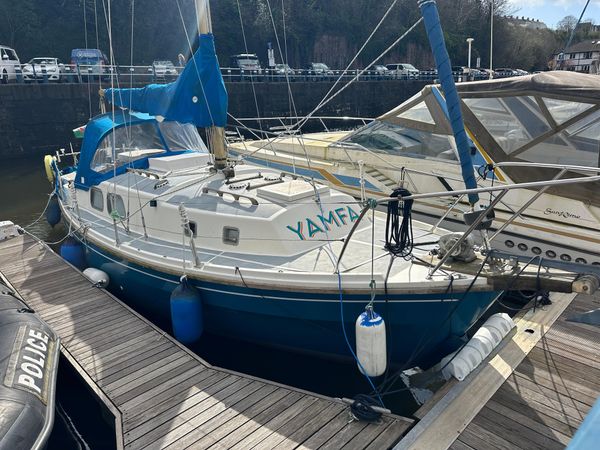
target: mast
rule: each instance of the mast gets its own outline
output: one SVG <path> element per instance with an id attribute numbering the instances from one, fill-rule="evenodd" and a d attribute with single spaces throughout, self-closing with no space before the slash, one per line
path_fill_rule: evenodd
<path id="1" fill-rule="evenodd" d="M 215 160 L 215 168 L 218 170 L 224 170 L 227 166 L 227 149 L 225 143 L 225 135 L 223 127 L 218 127 L 213 125 L 207 128 L 207 134 L 209 141 L 209 145 L 212 150 Z M 208 34 L 212 34 L 212 24 L 210 6 L 209 0 L 196 0 L 195 3 L 196 11 L 196 15 L 198 23 L 198 35 Z"/>
<path id="2" fill-rule="evenodd" d="M 494 13 L 494 0 L 491 0 L 490 3 L 491 10 L 490 17 L 490 52 L 489 65 L 490 63 L 489 70 L 490 70 L 489 74 L 489 78 L 492 79 L 493 77 L 493 35 Z"/>

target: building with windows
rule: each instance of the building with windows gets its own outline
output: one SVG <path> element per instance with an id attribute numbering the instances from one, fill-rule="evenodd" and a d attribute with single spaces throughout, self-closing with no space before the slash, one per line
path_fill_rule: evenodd
<path id="1" fill-rule="evenodd" d="M 600 40 L 588 40 L 572 45 L 563 52 L 554 54 L 552 59 L 549 64 L 550 69 L 555 70 L 567 70 L 581 73 L 600 74 Z"/>

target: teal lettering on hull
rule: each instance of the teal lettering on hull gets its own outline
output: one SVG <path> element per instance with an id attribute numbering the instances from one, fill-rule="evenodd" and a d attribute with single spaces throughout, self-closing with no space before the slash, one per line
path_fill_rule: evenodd
<path id="1" fill-rule="evenodd" d="M 301 240 L 306 240 L 307 238 L 304 233 L 304 227 L 305 223 L 308 231 L 308 238 L 312 238 L 320 233 L 326 234 L 324 233 L 333 229 L 341 227 L 358 220 L 359 214 L 349 206 L 345 207 L 342 207 L 321 215 L 317 215 L 315 219 L 307 217 L 302 221 L 298 221 L 296 226 L 288 225 L 286 228 L 292 232 Z"/>

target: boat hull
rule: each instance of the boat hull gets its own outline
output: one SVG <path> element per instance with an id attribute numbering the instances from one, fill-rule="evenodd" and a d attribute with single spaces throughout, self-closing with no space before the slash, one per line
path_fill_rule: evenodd
<path id="1" fill-rule="evenodd" d="M 256 289 L 190 279 L 191 283 L 200 291 L 203 307 L 205 331 L 211 334 L 299 352 L 343 359 L 352 358 L 342 330 L 342 319 L 350 344 L 354 347 L 355 335 L 354 328 L 356 320 L 369 300 L 367 295 L 354 295 L 320 294 L 292 291 Z M 498 292 L 473 292 L 452 294 L 450 290 L 446 295 L 432 294 L 389 295 L 375 299 L 375 310 L 384 317 L 388 330 L 388 348 L 393 365 L 429 366 L 460 345 L 467 330 L 485 312 L 498 296 Z M 171 331 L 169 296 L 179 281 L 179 276 L 160 272 L 122 260 L 108 250 L 87 243 L 86 256 L 88 265 L 106 271 L 110 277 L 109 290 L 166 330 Z"/>

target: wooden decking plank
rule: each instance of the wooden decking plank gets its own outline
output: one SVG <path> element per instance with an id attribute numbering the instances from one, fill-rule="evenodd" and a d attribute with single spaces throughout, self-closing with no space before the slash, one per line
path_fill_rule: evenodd
<path id="1" fill-rule="evenodd" d="M 63 345 L 68 348 L 70 352 L 76 356 L 82 357 L 90 352 L 100 352 L 107 349 L 113 349 L 115 346 L 131 340 L 134 336 L 143 334 L 148 329 L 148 325 L 141 322 L 132 326 L 124 327 L 120 327 L 118 323 L 114 328 L 108 328 L 113 331 L 124 330 L 120 333 L 110 333 L 106 335 L 91 334 L 87 336 L 77 336 L 69 342 L 65 342 Z"/>
<path id="2" fill-rule="evenodd" d="M 296 427 L 295 430 L 289 430 L 289 434 L 283 434 L 282 439 L 278 442 L 274 442 L 274 446 L 273 448 L 282 450 L 294 448 L 310 437 L 322 427 L 343 411 L 346 407 L 344 405 L 337 403 L 329 403 L 327 407 L 304 424 Z"/>
<path id="3" fill-rule="evenodd" d="M 99 344 L 115 337 L 114 333 L 119 330 L 142 325 L 146 325 L 138 319 L 125 314 L 117 314 L 113 312 L 109 315 L 98 318 L 94 321 L 85 324 L 80 327 L 78 325 L 74 331 L 72 327 L 64 332 L 64 340 L 61 334 L 61 340 L 63 340 L 65 345 L 73 344 L 72 348 L 76 348 L 77 342 L 85 342 L 91 340 Z"/>
<path id="4" fill-rule="evenodd" d="M 591 405 L 582 402 L 570 395 L 558 392 L 553 387 L 549 388 L 540 383 L 537 383 L 526 378 L 518 376 L 517 374 L 513 374 L 508 381 L 517 392 L 521 392 L 525 389 L 537 393 L 554 402 L 558 405 L 566 405 L 586 414 L 591 409 Z"/>
<path id="5" fill-rule="evenodd" d="M 149 347 L 148 351 L 127 359 L 113 368 L 112 372 L 110 373 L 105 369 L 102 374 L 97 374 L 97 378 L 98 384 L 102 386 L 107 385 L 124 377 L 128 376 L 149 365 L 162 360 L 174 354 L 179 352 L 177 348 L 166 343 L 158 347 Z"/>
<path id="6" fill-rule="evenodd" d="M 298 421 L 300 425 L 306 422 L 311 414 L 318 414 L 325 406 L 324 402 L 319 401 L 316 397 L 306 396 L 298 401 L 276 415 L 272 419 L 265 423 L 261 420 L 248 422 L 235 432 L 241 435 L 250 432 L 230 448 L 235 449 L 242 449 L 253 448 L 257 446 L 264 448 L 269 448 L 267 444 L 263 444 L 265 439 L 281 430 L 286 424 Z M 242 428 L 245 431 L 241 432 Z"/>
<path id="7" fill-rule="evenodd" d="M 84 330 L 87 326 L 96 324 L 100 321 L 104 323 L 111 320 L 115 317 L 127 316 L 119 305 L 99 305 L 86 305 L 90 309 L 77 311 L 70 311 L 70 314 L 47 322 L 52 324 L 53 329 L 63 338 L 69 336 L 68 331 L 71 327 L 80 330 Z M 79 318 L 79 314 L 86 314 L 83 318 Z"/>
<path id="8" fill-rule="evenodd" d="M 353 422 L 348 423 L 337 433 L 328 440 L 320 449 L 327 450 L 336 450 L 341 448 L 353 439 L 357 435 L 362 432 L 367 428 L 368 424 L 367 422 L 351 421 Z"/>
<path id="9" fill-rule="evenodd" d="M 499 450 L 521 450 L 521 447 L 518 446 L 498 435 L 487 430 L 487 428 L 472 421 L 463 431 L 460 436 L 460 440 L 472 447 L 479 450 L 486 450 L 490 449 Z M 377 447 L 373 447 L 374 450 Z"/>
<path id="10" fill-rule="evenodd" d="M 348 407 L 341 411 L 341 412 L 304 442 L 296 448 L 306 450 L 319 448 L 323 445 L 339 432 L 347 425 L 350 418 L 348 411 Z"/>
<path id="11" fill-rule="evenodd" d="M 534 366 L 529 360 L 525 360 L 517 369 L 514 373 L 521 376 L 526 377 L 532 380 L 546 380 L 543 382 L 557 386 L 561 386 L 569 392 L 576 391 L 581 395 L 591 397 L 600 395 L 600 389 L 596 389 L 588 385 L 585 380 L 563 372 L 553 366 L 551 367 L 541 367 L 541 365 Z"/>
<path id="12" fill-rule="evenodd" d="M 528 358 L 536 365 L 546 369 L 551 368 L 556 368 L 562 372 L 572 374 L 583 380 L 591 386 L 600 387 L 600 380 L 592 374 L 591 376 L 586 365 L 560 355 L 546 352 L 539 348 L 535 348 L 529 353 Z"/>
<path id="13" fill-rule="evenodd" d="M 168 380 L 171 376 L 175 376 L 186 372 L 198 366 L 195 361 L 185 354 L 178 354 L 179 358 L 155 370 L 155 373 L 149 373 L 129 384 L 117 389 L 113 390 L 106 388 L 105 389 L 114 399 L 117 404 L 122 404 L 149 390 L 161 385 L 162 382 Z"/>
<path id="14" fill-rule="evenodd" d="M 251 417 L 247 417 L 244 415 L 239 415 L 230 421 L 237 424 L 234 429 L 220 440 L 217 445 L 220 448 L 230 448 L 244 438 L 258 427 L 261 423 L 266 425 L 270 421 L 281 414 L 291 406 L 297 403 L 307 406 L 314 401 L 314 398 L 310 398 L 298 392 L 291 392 L 280 400 L 269 405 L 259 413 Z"/>
<path id="15" fill-rule="evenodd" d="M 199 426 L 191 423 L 186 424 L 187 433 L 166 447 L 171 449 L 192 447 L 193 448 L 207 448 L 232 432 L 242 423 L 244 418 L 247 420 L 255 415 L 268 408 L 272 404 L 283 398 L 289 394 L 289 390 L 270 385 L 263 385 L 259 390 L 227 408 L 225 408 L 217 415 Z"/>
<path id="16" fill-rule="evenodd" d="M 455 440 L 449 448 L 449 450 L 477 450 L 463 442 L 462 441 L 460 437 L 456 440 Z"/>
<path id="17" fill-rule="evenodd" d="M 553 354 L 561 355 L 573 360 L 579 362 L 588 366 L 589 370 L 600 374 L 600 361 L 598 361 L 598 356 L 590 353 L 585 354 L 577 349 L 567 344 L 555 341 L 551 339 L 546 339 L 543 344 L 542 349 Z"/>
<path id="18" fill-rule="evenodd" d="M 361 431 L 357 433 L 354 437 L 350 439 L 340 448 L 349 450 L 354 449 L 364 449 L 379 436 L 382 432 L 390 432 L 393 430 L 388 430 L 393 424 L 394 420 L 382 418 L 379 423 L 370 423 Z M 325 448 L 331 443 L 327 443 L 323 448 Z"/>
<path id="19" fill-rule="evenodd" d="M 498 391 L 510 391 L 514 392 L 525 399 L 530 399 L 554 409 L 555 411 L 559 411 L 563 414 L 578 420 L 583 420 L 584 415 L 580 409 L 569 404 L 562 403 L 560 400 L 555 400 L 547 397 L 547 396 L 535 389 L 531 389 L 522 385 L 518 385 L 510 378 Z"/>
<path id="20" fill-rule="evenodd" d="M 138 448 L 165 447 L 189 432 L 189 427 L 195 429 L 208 420 L 218 415 L 220 409 L 214 407 L 219 404 L 225 405 L 234 403 L 256 391 L 260 388 L 260 384 L 246 379 L 239 379 L 232 383 L 227 379 L 223 379 L 214 384 L 213 389 L 193 393 L 182 403 L 175 406 L 139 427 L 132 430 L 128 435 L 127 442 Z"/>
<path id="21" fill-rule="evenodd" d="M 89 351 L 88 355 L 78 354 L 78 363 L 87 370 L 93 370 L 97 372 L 102 369 L 102 363 L 108 364 L 127 355 L 133 356 L 140 349 L 154 343 L 148 341 L 156 338 L 156 334 L 153 330 L 149 329 L 143 333 L 141 333 L 130 340 L 120 344 L 99 352 Z"/>
<path id="22" fill-rule="evenodd" d="M 600 393 L 600 392 L 590 393 L 583 393 L 578 390 L 568 388 L 563 384 L 557 383 L 553 380 L 549 380 L 542 376 L 535 375 L 531 377 L 522 374 L 521 372 L 515 371 L 513 374 L 516 380 L 522 379 L 539 386 L 546 390 L 551 390 L 561 395 L 575 400 L 591 407 L 594 403 Z"/>
<path id="23" fill-rule="evenodd" d="M 404 421 L 400 421 L 396 420 L 382 433 L 378 436 L 367 446 L 365 450 L 369 450 L 386 449 L 390 448 L 398 442 L 400 438 L 404 433 L 406 429 L 406 424 Z"/>
<path id="24" fill-rule="evenodd" d="M 595 339 L 579 334 L 573 332 L 572 328 L 562 328 L 557 326 L 552 328 L 545 334 L 545 338 L 550 338 L 564 342 L 566 342 L 584 350 L 591 350 L 594 354 L 598 355 L 598 347 L 600 339 Z"/>
<path id="25" fill-rule="evenodd" d="M 175 367 L 182 363 L 191 361 L 190 357 L 180 352 L 172 352 L 172 353 L 158 360 L 148 364 L 131 373 L 112 380 L 111 382 L 104 382 L 100 384 L 105 391 L 116 396 L 130 390 L 132 386 L 138 386 L 160 374 L 169 370 L 173 367 Z"/>
<path id="26" fill-rule="evenodd" d="M 518 446 L 532 450 L 563 450 L 565 446 L 545 435 L 537 432 L 521 423 L 514 420 L 514 416 L 504 416 L 486 406 L 483 408 L 475 419 L 475 422 L 483 426 L 485 424 L 487 430 L 503 436 L 507 440 Z"/>
<path id="27" fill-rule="evenodd" d="M 149 430 L 136 432 L 142 434 L 170 420 L 186 409 L 202 401 L 204 396 L 211 395 L 228 386 L 238 381 L 238 377 L 207 369 L 190 378 L 184 382 L 165 391 L 156 397 L 156 406 L 153 402 L 145 409 L 139 406 L 135 409 L 129 409 L 123 417 L 125 428 L 130 435 L 131 440 L 136 438 L 132 431 L 143 424 Z M 237 385 L 238 391 L 244 385 Z"/>
<path id="28" fill-rule="evenodd" d="M 566 446 L 572 436 L 571 429 L 566 425 L 555 419 L 538 412 L 527 415 L 524 411 L 512 409 L 493 399 L 485 406 L 493 411 L 505 417 L 509 417 L 521 424 L 551 439 L 556 441 L 564 446 Z M 570 434 L 565 434 L 557 430 L 557 428 L 567 431 Z"/>
<path id="29" fill-rule="evenodd" d="M 95 306 L 99 302 L 96 302 L 96 298 L 91 296 L 87 297 L 79 297 L 77 302 L 73 303 L 69 305 L 57 305 L 50 307 L 43 308 L 43 310 L 39 312 L 40 316 L 47 322 L 58 320 L 67 313 L 73 311 L 84 310 L 89 307 Z M 98 307 L 103 306 L 103 305 L 98 304 Z"/>
<path id="30" fill-rule="evenodd" d="M 179 367 L 171 372 L 164 375 L 162 380 L 155 380 L 152 384 L 143 386 L 139 389 L 129 392 L 128 395 L 120 399 L 115 399 L 123 411 L 127 411 L 131 407 L 144 402 L 153 397 L 187 379 L 195 376 L 202 371 L 207 370 L 206 366 L 198 364 L 195 360 L 191 360 L 184 366 L 191 365 L 191 369 L 182 372 L 183 367 Z"/>
<path id="31" fill-rule="evenodd" d="M 521 405 L 522 411 L 532 414 L 541 413 L 549 417 L 562 422 L 569 426 L 569 427 L 578 428 L 581 423 L 581 419 L 576 419 L 569 416 L 560 411 L 555 408 L 526 397 L 521 396 L 513 390 L 506 390 L 500 389 L 494 397 L 494 400 L 510 407 L 516 404 Z"/>

